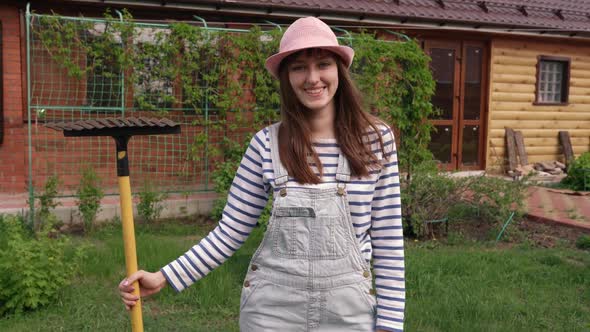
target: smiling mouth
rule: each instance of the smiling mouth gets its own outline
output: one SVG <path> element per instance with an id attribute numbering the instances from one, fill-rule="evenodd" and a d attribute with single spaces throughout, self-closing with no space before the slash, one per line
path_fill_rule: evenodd
<path id="1" fill-rule="evenodd" d="M 321 95 L 322 93 L 326 88 L 327 87 L 322 87 L 320 88 L 306 89 L 303 91 L 307 92 L 305 93 L 313 97 Z"/>

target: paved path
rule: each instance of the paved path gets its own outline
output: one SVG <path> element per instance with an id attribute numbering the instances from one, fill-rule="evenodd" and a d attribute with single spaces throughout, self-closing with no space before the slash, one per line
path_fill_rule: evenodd
<path id="1" fill-rule="evenodd" d="M 587 192 L 583 193 L 564 190 L 533 186 L 529 188 L 529 197 L 527 201 L 527 207 L 528 215 L 534 220 L 547 223 L 558 223 L 566 226 L 590 230 L 590 193 Z"/>

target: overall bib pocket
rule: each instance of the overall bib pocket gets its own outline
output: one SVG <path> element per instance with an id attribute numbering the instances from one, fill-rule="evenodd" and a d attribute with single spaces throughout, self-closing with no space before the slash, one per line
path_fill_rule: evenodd
<path id="1" fill-rule="evenodd" d="M 343 218 L 339 216 L 316 216 L 315 212 L 312 208 L 300 207 L 277 207 L 274 212 L 275 223 L 276 227 L 273 228 L 272 241 L 273 251 L 276 255 L 287 258 L 334 259 L 344 257 L 347 253 L 347 243 L 350 241 L 343 241 L 342 226 Z"/>

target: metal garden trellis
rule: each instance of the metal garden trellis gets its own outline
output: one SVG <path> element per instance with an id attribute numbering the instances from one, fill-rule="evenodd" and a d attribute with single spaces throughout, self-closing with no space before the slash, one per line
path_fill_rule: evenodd
<path id="1" fill-rule="evenodd" d="M 44 179 L 52 175 L 72 177 L 71 172 L 79 169 L 82 163 L 91 162 L 102 178 L 111 179 L 112 171 L 105 159 L 89 160 L 89 156 L 102 156 L 110 144 L 103 138 L 89 138 L 75 142 L 67 142 L 38 125 L 45 123 L 117 116 L 150 116 L 134 105 L 125 86 L 125 70 L 106 77 L 87 77 L 85 81 L 77 82 L 68 77 L 42 46 L 38 36 L 48 26 L 43 26 L 42 19 L 56 18 L 60 21 L 103 27 L 113 20 L 104 19 L 37 14 L 31 13 L 29 3 L 26 10 L 27 103 L 28 175 L 29 202 L 35 202 L 35 191 Z M 169 117 L 186 128 L 182 136 L 172 138 L 160 137 L 141 137 L 133 143 L 139 146 L 133 149 L 134 159 L 142 162 L 143 166 L 134 173 L 141 177 L 160 182 L 156 184 L 159 189 L 170 192 L 212 192 L 210 172 L 211 157 L 208 150 L 220 140 L 221 133 L 209 130 L 210 124 L 215 121 L 215 109 L 211 109 L 208 95 L 204 94 L 202 102 L 203 114 L 197 114 L 190 108 L 159 107 L 158 110 L 171 111 Z M 190 160 L 187 156 L 195 135 L 199 130 L 203 130 L 209 138 L 198 160 Z M 170 29 L 170 24 L 133 22 L 140 29 Z M 246 32 L 249 30 L 208 27 L 203 19 L 194 17 L 202 22 L 206 31 L 233 32 Z M 75 183 L 67 180 L 59 196 L 73 196 L 75 188 Z M 110 182 L 105 184 L 106 194 L 112 194 L 116 184 Z M 76 49 L 71 51 L 75 57 L 84 58 Z M 120 23 L 125 23 L 121 13 L 117 12 Z M 93 35 L 83 31 L 83 38 L 89 38 Z M 174 154 L 173 160 L 160 156 Z M 34 204 L 31 204 L 30 215 L 34 216 Z M 74 160 L 74 155 L 87 157 Z M 204 125 L 194 125 L 197 121 Z M 175 177 L 169 173 L 181 175 Z"/>
<path id="2" fill-rule="evenodd" d="M 77 183 L 72 180 L 80 175 L 73 172 L 90 163 L 100 178 L 107 179 L 103 185 L 106 194 L 113 194 L 117 184 L 108 181 L 115 177 L 107 159 L 96 157 L 106 155 L 111 144 L 104 138 L 96 137 L 67 142 L 42 126 L 44 122 L 68 121 L 117 116 L 152 116 L 135 105 L 129 90 L 135 93 L 141 89 L 135 86 L 126 87 L 125 70 L 107 75 L 93 74 L 80 81 L 73 80 L 55 60 L 42 45 L 39 34 L 51 27 L 42 22 L 49 19 L 56 19 L 62 24 L 76 24 L 80 38 L 92 38 L 101 33 L 100 29 L 106 30 L 106 25 L 116 22 L 127 24 L 121 13 L 117 12 L 119 19 L 72 17 L 31 13 L 27 4 L 26 19 L 28 162 L 28 180 L 29 202 L 35 202 L 35 193 L 47 177 L 54 175 L 67 178 L 59 196 L 74 196 Z M 203 86 L 202 114 L 195 114 L 191 108 L 175 108 L 168 105 L 157 105 L 159 110 L 170 111 L 165 116 L 184 126 L 183 134 L 176 137 L 142 137 L 133 141 L 132 157 L 142 166 L 134 171 L 134 183 L 140 180 L 157 181 L 154 186 L 162 191 L 175 192 L 185 192 L 212 191 L 210 168 L 216 157 L 209 154 L 209 150 L 219 144 L 223 133 L 212 129 L 211 124 L 216 121 L 216 109 L 211 108 L 207 86 Z M 203 131 L 208 138 L 198 160 L 187 157 L 197 131 Z M 234 33 L 246 33 L 250 30 L 209 27 L 205 19 L 195 16 L 195 24 L 202 25 L 205 32 Z M 134 22 L 134 27 L 144 30 L 170 29 L 170 24 Z M 85 55 L 79 50 L 71 50 L 72 57 L 85 66 Z M 159 90 L 166 89 L 164 81 L 152 82 Z M 347 34 L 343 38 L 351 42 L 351 35 L 345 30 L 334 28 Z M 84 25 L 90 25 L 94 31 L 83 30 Z M 30 216 L 34 216 L 34 204 L 31 204 Z M 112 47 L 124 47 L 122 41 Z M 280 29 L 279 25 L 267 22 Z M 199 121 L 202 125 L 193 125 Z M 135 183 L 134 188 L 140 187 Z"/>

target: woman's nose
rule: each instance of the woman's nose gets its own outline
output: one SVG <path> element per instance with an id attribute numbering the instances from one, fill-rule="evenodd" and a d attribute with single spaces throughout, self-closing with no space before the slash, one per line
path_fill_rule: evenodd
<path id="1" fill-rule="evenodd" d="M 308 69 L 306 79 L 308 83 L 313 84 L 317 83 L 319 80 L 320 74 L 318 70 L 312 67 Z"/>

